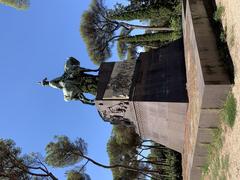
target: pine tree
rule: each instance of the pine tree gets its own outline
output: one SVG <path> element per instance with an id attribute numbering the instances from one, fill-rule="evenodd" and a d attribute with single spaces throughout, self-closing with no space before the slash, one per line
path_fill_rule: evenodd
<path id="1" fill-rule="evenodd" d="M 93 0 L 92 4 L 91 4 L 89 9 L 84 13 L 82 17 L 80 31 L 81 29 L 81 34 L 86 44 L 90 58 L 96 63 L 98 64 L 107 59 L 111 56 L 111 49 L 114 42 L 123 35 L 119 34 L 119 29 L 123 28 L 127 31 L 126 35 L 131 33 L 132 30 L 137 29 L 157 31 L 173 31 L 173 29 L 168 27 L 162 27 L 150 26 L 138 25 L 127 23 L 123 21 L 112 20 L 108 18 L 108 10 L 104 6 L 101 0 Z"/>
<path id="2" fill-rule="evenodd" d="M 40 155 L 36 153 L 30 153 L 32 154 L 22 156 L 20 148 L 16 147 L 14 141 L 9 139 L 5 140 L 4 139 L 0 139 L 0 179 L 22 180 L 28 180 L 36 178 L 36 179 L 41 178 L 50 178 L 53 180 L 57 180 L 57 179 L 52 173 L 48 171 L 47 167 L 44 164 Z"/>
<path id="3" fill-rule="evenodd" d="M 1 3 L 5 5 L 10 6 L 17 9 L 23 10 L 28 8 L 30 3 L 29 4 L 29 0 L 0 0 L 0 4 Z"/>
<path id="4" fill-rule="evenodd" d="M 142 20 L 151 19 L 155 19 L 155 18 L 159 19 L 163 21 L 166 21 L 170 19 L 174 12 L 170 9 L 165 7 L 149 7 L 147 8 L 143 8 L 136 10 L 132 10 L 128 11 L 124 10 L 123 12 L 117 12 L 111 11 L 111 13 L 109 13 L 108 18 L 115 20 L 118 20 L 129 21 L 137 19 Z"/>

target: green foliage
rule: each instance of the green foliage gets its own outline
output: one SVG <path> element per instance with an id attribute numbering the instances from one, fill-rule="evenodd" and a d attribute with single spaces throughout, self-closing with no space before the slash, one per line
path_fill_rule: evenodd
<path id="1" fill-rule="evenodd" d="M 218 7 L 217 8 L 217 9 L 214 13 L 213 19 L 216 21 L 221 21 L 221 19 L 225 11 L 225 7 L 224 6 L 220 6 Z"/>
<path id="2" fill-rule="evenodd" d="M 127 60 L 136 60 L 138 56 L 137 47 L 134 45 L 128 45 L 127 54 Z"/>
<path id="3" fill-rule="evenodd" d="M 222 167 L 224 170 L 228 170 L 229 168 L 229 155 L 228 154 L 224 155 L 221 159 L 221 163 Z"/>
<path id="4" fill-rule="evenodd" d="M 126 128 L 125 126 L 117 125 L 118 126 L 114 126 L 112 131 L 113 131 L 114 136 L 116 136 L 117 142 L 119 144 L 123 144 L 127 146 L 125 147 L 132 146 L 137 146 L 139 143 L 140 139 L 139 135 L 135 132 L 134 128 Z"/>
<path id="5" fill-rule="evenodd" d="M 177 5 L 174 7 L 174 15 L 171 17 L 170 22 L 170 27 L 174 29 L 176 32 L 180 32 L 181 34 L 182 30 L 182 20 L 180 15 L 182 11 L 182 8 L 181 3 Z"/>
<path id="6" fill-rule="evenodd" d="M 77 172 L 69 171 L 71 172 L 68 172 L 67 176 L 67 180 L 85 180 L 85 177 L 81 174 Z"/>
<path id="7" fill-rule="evenodd" d="M 29 4 L 29 0 L 0 0 L 0 3 L 4 4 L 8 6 L 10 6 L 17 9 L 23 10 L 28 8 L 30 3 Z"/>
<path id="8" fill-rule="evenodd" d="M 122 4 L 117 3 L 117 4 L 114 9 L 114 10 L 116 13 L 120 13 L 126 11 L 136 10 L 144 8 L 150 8 L 165 7 L 170 9 L 176 5 L 180 3 L 180 1 L 178 0 L 167 0 L 169 1 L 163 0 L 129 0 L 130 4 L 126 6 L 125 6 Z"/>
<path id="9" fill-rule="evenodd" d="M 202 172 L 204 176 L 208 174 L 209 174 L 210 179 L 216 179 L 225 180 L 228 173 L 229 167 L 229 155 L 220 155 L 218 154 L 212 158 L 211 163 L 208 168 L 205 164 L 205 168 L 206 170 Z M 211 172 L 210 170 L 211 168 Z"/>
<path id="10" fill-rule="evenodd" d="M 106 11 L 105 9 L 99 0 L 93 0 L 91 5 L 90 5 L 88 10 L 83 13 L 81 20 L 80 30 L 82 38 L 86 44 L 89 56 L 94 62 L 94 63 L 98 64 L 107 59 L 111 56 L 111 52 L 110 50 L 112 46 L 112 42 L 111 39 L 114 35 L 114 28 L 116 28 L 114 24 L 110 22 L 106 22 L 104 18 Z"/>
<path id="11" fill-rule="evenodd" d="M 126 43 L 132 43 L 149 42 L 157 41 L 162 42 L 167 42 L 176 40 L 177 36 L 176 38 L 176 33 L 174 32 L 160 32 L 158 33 L 152 33 L 137 35 L 133 36 L 125 37 L 119 39 L 120 41 L 124 41 Z"/>
<path id="12" fill-rule="evenodd" d="M 157 175 L 156 178 L 161 179 L 163 178 L 162 175 L 164 175 L 164 180 L 165 179 L 173 180 L 178 179 L 182 179 L 181 159 L 181 154 L 164 146 L 155 143 L 152 145 L 159 147 L 157 148 L 153 148 L 151 149 L 151 153 L 149 154 L 149 158 L 153 159 L 162 165 L 153 165 L 153 169 L 155 169 L 159 171 L 161 175 Z"/>
<path id="13" fill-rule="evenodd" d="M 127 44 L 123 41 L 118 41 L 117 43 L 117 47 L 118 55 L 121 60 L 124 60 L 126 56 L 128 49 L 128 48 Z M 120 34 L 120 36 L 125 37 L 123 36 L 128 36 L 128 31 L 126 29 L 122 28 Z"/>
<path id="14" fill-rule="evenodd" d="M 152 31 L 147 31 L 146 34 L 132 36 L 122 37 L 119 38 L 119 41 L 123 41 L 126 43 L 131 44 L 137 46 L 141 46 L 151 48 L 155 48 L 163 46 L 171 42 L 180 38 L 181 38 L 182 34 L 182 26 L 181 17 L 178 15 L 181 14 L 181 4 L 179 3 L 172 8 L 173 13 L 172 17 L 168 16 L 168 20 L 164 21 L 162 21 L 158 19 L 151 19 L 150 24 L 152 26 L 162 26 L 166 24 L 167 23 L 169 23 L 171 28 L 175 31 L 171 32 L 156 32 L 152 33 Z"/>
<path id="15" fill-rule="evenodd" d="M 5 177 L 12 178 L 19 177 L 20 180 L 22 180 L 29 177 L 28 176 L 26 172 L 27 170 L 27 169 L 24 165 L 22 157 L 20 157 L 21 150 L 17 147 L 15 147 L 15 145 L 14 141 L 7 139 L 9 140 L 6 140 L 0 139 L 0 178 Z M 22 165 L 23 165 L 24 168 L 18 167 Z"/>
<path id="16" fill-rule="evenodd" d="M 40 180 L 44 178 L 50 178 L 53 180 L 57 180 L 57 179 L 52 173 L 48 171 L 47 167 L 44 164 L 42 158 L 39 154 L 35 153 L 30 153 L 32 154 L 22 156 L 20 148 L 16 147 L 14 141 L 9 139 L 5 140 L 4 139 L 0 139 L 0 179 L 3 180 L 31 180 L 33 179 Z"/>
<path id="17" fill-rule="evenodd" d="M 221 178 L 222 176 L 223 180 L 227 173 L 229 164 L 229 157 L 228 155 L 222 156 L 220 155 L 220 151 L 223 145 L 224 138 L 223 135 L 223 131 L 222 127 L 218 127 L 220 128 L 213 129 L 213 138 L 212 142 L 208 146 L 208 157 L 207 162 L 203 165 L 202 170 L 203 177 L 210 173 L 210 168 L 211 170 L 211 174 L 210 174 L 212 178 Z M 236 113 L 236 100 L 231 92 L 229 94 L 223 108 L 221 112 L 222 122 L 226 124 L 228 126 L 232 128 L 234 124 Z"/>
<path id="18" fill-rule="evenodd" d="M 147 174 L 157 179 L 161 179 L 165 178 L 170 179 L 181 179 L 181 156 L 180 154 L 161 145 L 147 141 L 142 141 L 138 135 L 135 132 L 133 128 L 127 128 L 123 126 L 114 126 L 111 137 L 108 142 L 107 148 L 110 160 L 110 164 L 116 164 L 130 165 L 139 169 L 150 169 L 160 173 L 151 172 Z M 139 170 L 138 172 L 130 171 L 125 169 L 119 168 L 112 169 L 113 176 L 115 180 L 126 179 L 137 179 L 141 177 L 145 179 L 146 174 L 143 173 Z M 144 152 L 150 150 L 151 152 L 149 156 L 145 157 L 146 153 Z"/>
<path id="19" fill-rule="evenodd" d="M 149 7 L 147 8 L 143 8 L 135 10 L 121 12 L 115 13 L 111 13 L 107 16 L 111 19 L 116 20 L 122 20 L 129 21 L 137 19 L 142 20 L 148 19 L 152 19 L 157 18 L 163 20 L 161 21 L 165 21 L 168 19 L 172 16 L 172 10 L 165 7 Z"/>
<path id="20" fill-rule="evenodd" d="M 178 38 L 182 36 L 182 20 L 181 16 L 182 10 L 182 4 L 180 3 L 175 3 L 173 7 L 172 8 L 172 16 L 166 21 L 162 21 L 162 20 L 157 18 L 155 19 L 151 19 L 150 21 L 150 25 L 153 26 L 164 26 L 168 25 L 173 29 L 175 33 L 174 36 L 179 36 L 175 38 Z"/>
<path id="21" fill-rule="evenodd" d="M 226 42 L 226 33 L 223 31 L 221 31 L 220 36 L 221 37 L 219 37 L 221 42 L 224 43 Z"/>
<path id="22" fill-rule="evenodd" d="M 230 127 L 232 128 L 234 124 L 236 115 L 236 100 L 232 93 L 231 92 L 228 96 L 223 108 L 221 112 L 221 114 L 223 121 L 224 122 Z"/>
<path id="23" fill-rule="evenodd" d="M 82 37 L 86 44 L 89 56 L 93 61 L 94 63 L 99 64 L 107 59 L 111 56 L 111 49 L 114 43 L 120 39 L 118 38 L 123 38 L 130 34 L 132 30 L 137 29 L 143 29 L 148 30 L 146 29 L 157 31 L 172 31 L 172 29 L 168 27 L 163 27 L 136 25 L 130 24 L 126 22 L 115 20 L 108 18 L 113 11 L 110 11 L 105 8 L 101 0 L 93 0 L 88 10 L 83 14 L 80 29 Z M 124 57 L 124 54 L 126 51 L 125 43 L 119 42 L 118 46 L 119 52 L 120 57 Z M 124 27 L 125 31 L 124 34 L 119 34 L 119 29 Z M 167 11 L 167 7 L 162 6 L 161 8 L 164 9 L 160 12 Z M 119 9 L 125 9 L 127 8 L 119 4 Z M 159 11 L 152 11 L 151 13 L 159 13 Z M 163 15 L 168 18 L 168 15 Z M 149 7 L 149 11 L 152 9 Z M 166 12 L 162 14 L 168 14 Z M 158 9 L 161 7 L 159 5 Z M 131 13 L 138 12 L 135 11 Z M 157 14 L 156 17 L 160 15 Z M 136 16 L 135 18 L 140 18 Z"/>
<path id="24" fill-rule="evenodd" d="M 181 15 L 181 5 L 180 1 L 176 0 L 171 0 L 167 1 L 161 0 L 156 1 L 152 0 L 145 0 L 141 1 L 130 1 L 130 5 L 127 6 L 117 3 L 114 9 L 109 10 L 108 15 L 109 18 L 115 20 L 122 20 L 129 21 L 137 19 L 140 20 L 145 20 L 149 19 L 153 20 L 157 20 L 161 22 L 161 24 L 163 24 L 170 21 L 171 18 L 174 17 Z"/>
<path id="25" fill-rule="evenodd" d="M 132 128 L 127 128 L 123 126 L 117 125 L 116 124 L 113 128 L 111 137 L 110 138 L 107 145 L 107 150 L 110 160 L 110 165 L 118 164 L 129 165 L 129 161 L 132 160 L 137 160 L 135 156 L 135 158 L 133 158 L 134 156 L 137 152 L 136 148 L 139 143 L 139 136 L 134 132 L 136 131 Z M 121 168 L 113 168 L 112 171 L 114 179 L 117 180 L 125 177 L 126 178 L 134 179 L 138 176 L 137 172 Z M 131 164 L 132 167 L 138 167 L 138 163 L 136 162 Z"/>
<path id="26" fill-rule="evenodd" d="M 55 136 L 54 141 L 49 143 L 46 147 L 45 149 L 46 151 L 46 160 L 45 158 L 46 163 L 54 167 L 64 167 L 68 166 L 73 165 L 82 160 L 82 155 L 86 154 L 87 150 L 87 145 L 84 141 L 83 139 L 79 138 L 73 142 L 70 141 L 68 137 L 64 136 Z"/>
<path id="27" fill-rule="evenodd" d="M 74 169 L 69 171 L 65 174 L 67 174 L 67 180 L 91 180 L 90 176 L 89 175 L 85 173 L 85 168 L 83 167 L 78 167 Z"/>
<path id="28" fill-rule="evenodd" d="M 119 56 L 120 60 L 124 60 L 126 56 L 127 52 L 127 48 L 128 48 L 126 43 L 123 41 L 119 41 L 117 42 L 117 46 L 118 58 Z"/>
<path id="29" fill-rule="evenodd" d="M 222 130 L 221 128 L 217 128 L 213 130 L 213 140 L 210 147 L 209 151 L 211 151 L 213 153 L 217 152 L 218 150 L 222 148 L 223 143 L 222 138 Z"/>
<path id="30" fill-rule="evenodd" d="M 202 170 L 203 175 L 207 175 L 209 172 L 209 168 L 212 163 L 213 162 L 217 160 L 215 159 L 219 156 L 219 152 L 222 147 L 223 143 L 222 134 L 222 129 L 220 128 L 215 128 L 217 129 L 213 129 L 213 138 L 211 144 L 208 145 L 208 157 L 206 163 L 203 165 Z"/>

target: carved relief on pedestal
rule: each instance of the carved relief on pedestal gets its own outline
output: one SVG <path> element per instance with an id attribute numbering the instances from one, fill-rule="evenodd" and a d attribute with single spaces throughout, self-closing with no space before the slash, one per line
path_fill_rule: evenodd
<path id="1" fill-rule="evenodd" d="M 100 114 L 104 121 L 110 122 L 112 124 L 119 124 L 124 125 L 129 127 L 134 125 L 133 124 L 130 120 L 130 119 L 126 117 L 126 112 L 129 111 L 129 102 L 125 101 L 122 101 L 111 105 L 104 105 L 103 103 L 99 103 L 98 105 L 98 109 Z"/>

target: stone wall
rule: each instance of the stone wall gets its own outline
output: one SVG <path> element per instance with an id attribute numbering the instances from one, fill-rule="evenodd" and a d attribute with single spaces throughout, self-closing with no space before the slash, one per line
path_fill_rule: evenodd
<path id="1" fill-rule="evenodd" d="M 225 69 L 218 52 L 216 40 L 210 21 L 205 8 L 203 0 L 186 0 L 184 6 L 185 11 L 183 13 L 183 26 L 184 44 L 187 80 L 187 87 L 189 99 L 189 105 L 186 122 L 185 136 L 184 150 L 182 155 L 183 157 L 183 175 L 184 179 L 189 180 L 187 179 L 197 180 L 201 178 L 201 168 L 207 160 L 207 146 L 212 140 L 213 130 L 219 125 L 219 110 L 222 106 L 222 104 L 225 100 L 231 86 L 229 77 Z"/>
<path id="2" fill-rule="evenodd" d="M 178 102 L 187 103 L 188 99 L 186 87 L 186 77 L 184 56 L 183 43 L 182 39 L 175 41 L 165 47 L 160 48 L 156 50 L 153 50 L 147 53 L 141 53 L 141 54 L 138 60 L 138 67 L 136 71 L 135 78 L 134 93 L 132 97 L 134 101 L 145 101 L 168 102 Z"/>

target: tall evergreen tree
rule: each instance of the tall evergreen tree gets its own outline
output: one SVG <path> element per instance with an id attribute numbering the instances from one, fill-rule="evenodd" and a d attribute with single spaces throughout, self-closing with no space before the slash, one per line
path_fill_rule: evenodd
<path id="1" fill-rule="evenodd" d="M 179 38 L 180 37 L 176 36 L 176 33 L 174 32 L 167 32 L 163 33 L 162 32 L 158 33 L 149 33 L 145 34 L 137 35 L 132 36 L 124 37 L 119 38 L 119 41 L 123 41 L 127 43 L 135 42 L 135 43 L 139 42 L 156 41 L 166 42 L 167 41 L 173 41 Z"/>
<path id="2" fill-rule="evenodd" d="M 142 20 L 158 18 L 164 22 L 168 20 L 170 20 L 171 16 L 173 16 L 174 12 L 170 9 L 165 7 L 143 7 L 143 8 L 135 10 L 136 9 L 129 10 L 117 11 L 115 12 L 114 10 L 110 11 L 108 17 L 111 19 L 116 20 L 120 20 L 129 21 L 137 19 Z"/>
<path id="3" fill-rule="evenodd" d="M 124 60 L 126 56 L 128 49 L 128 45 L 123 41 L 117 41 L 117 49 L 118 55 L 120 59 L 120 60 Z M 128 31 L 125 30 L 127 29 L 122 28 L 120 34 L 120 36 L 125 37 L 129 36 L 128 35 Z"/>
<path id="4" fill-rule="evenodd" d="M 89 175 L 85 173 L 85 167 L 83 166 L 79 166 L 81 167 L 78 167 L 69 171 L 67 171 L 67 180 L 91 180 L 90 176 Z"/>
<path id="5" fill-rule="evenodd" d="M 160 10 L 162 8 L 166 8 L 172 10 L 173 10 L 174 6 L 178 5 L 181 1 L 179 0 L 142 0 L 129 0 L 129 4 L 127 5 L 119 3 L 116 4 L 113 9 L 110 10 L 110 16 L 115 14 L 119 14 L 120 15 L 129 12 L 137 11 L 146 10 L 147 13 L 150 9 L 156 9 Z M 159 13 L 158 11 L 157 13 Z"/>
<path id="6" fill-rule="evenodd" d="M 88 10 L 83 14 L 81 22 L 80 31 L 81 29 L 81 34 L 87 46 L 88 52 L 91 59 L 96 63 L 100 63 L 105 60 L 111 56 L 111 48 L 113 44 L 118 38 L 123 36 L 119 32 L 119 28 L 123 28 L 128 32 L 125 34 L 130 34 L 131 30 L 137 29 L 163 31 L 163 32 L 168 31 L 172 31 L 172 29 L 168 27 L 160 27 L 152 26 L 136 25 L 127 23 L 122 21 L 112 20 L 108 18 L 108 10 L 104 6 L 101 0 L 93 0 Z"/>
<path id="7" fill-rule="evenodd" d="M 20 148 L 16 147 L 14 141 L 7 139 L 9 140 L 0 139 L 0 179 L 9 180 L 28 180 L 36 178 L 50 178 L 53 180 L 57 180 L 57 179 L 52 173 L 48 171 L 47 167 L 46 167 L 38 154 L 33 154 L 22 156 L 21 157 L 21 152 Z"/>
<path id="8" fill-rule="evenodd" d="M 139 54 L 137 50 L 137 46 L 135 45 L 130 44 L 129 46 L 128 44 L 127 53 L 127 60 L 136 60 L 138 58 Z"/>
<path id="9" fill-rule="evenodd" d="M 149 173 L 158 173 L 158 171 L 153 170 L 145 168 L 142 168 L 131 166 L 131 164 L 127 165 L 121 164 L 105 165 L 96 161 L 90 157 L 86 155 L 86 143 L 80 138 L 73 142 L 67 137 L 65 136 L 56 136 L 54 141 L 49 143 L 46 147 L 46 163 L 54 167 L 63 167 L 75 164 L 83 160 L 86 160 L 86 164 L 84 166 L 88 164 L 89 163 L 91 163 L 97 166 L 108 169 L 120 168 L 125 169 L 132 171 L 138 172 Z"/>
<path id="10" fill-rule="evenodd" d="M 107 149 L 109 155 L 110 161 L 110 165 L 115 163 L 119 164 L 130 165 L 136 167 L 140 169 L 144 168 L 154 170 L 157 172 L 152 172 L 146 173 L 142 171 L 132 172 L 127 169 L 117 168 L 112 169 L 113 176 L 114 180 L 120 180 L 121 178 L 132 179 L 147 179 L 151 178 L 152 180 L 167 179 L 181 179 L 181 168 L 177 167 L 181 165 L 181 154 L 178 153 L 166 147 L 148 140 L 141 140 L 139 136 L 135 132 L 134 128 L 128 128 L 119 125 L 115 125 L 112 130 L 112 134 L 108 142 Z"/>
<path id="11" fill-rule="evenodd" d="M 137 158 L 138 157 L 134 156 L 137 152 L 137 146 L 139 145 L 140 141 L 139 136 L 134 132 L 136 131 L 132 128 L 127 128 L 123 126 L 119 125 L 114 125 L 116 126 L 113 126 L 112 134 L 108 142 L 107 146 L 107 150 L 110 160 L 110 165 L 115 164 L 119 164 L 130 165 L 134 167 L 139 168 L 139 163 L 137 162 Z M 129 178 L 130 179 L 136 179 L 139 175 L 139 173 L 135 171 L 130 171 L 127 169 L 118 168 L 114 168 L 113 170 L 112 168 L 113 178 L 114 180 L 118 180 L 122 178 L 125 179 Z"/>
<path id="12" fill-rule="evenodd" d="M 1 3 L 5 5 L 13 7 L 17 9 L 22 9 L 20 10 L 26 9 L 28 8 L 30 3 L 29 4 L 29 0 L 0 0 L 0 4 Z"/>

